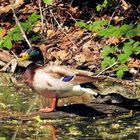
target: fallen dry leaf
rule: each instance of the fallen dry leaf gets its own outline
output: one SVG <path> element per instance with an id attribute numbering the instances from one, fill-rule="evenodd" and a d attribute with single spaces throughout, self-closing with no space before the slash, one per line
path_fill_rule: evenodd
<path id="1" fill-rule="evenodd" d="M 110 38 L 106 40 L 106 44 L 110 45 L 113 44 L 115 45 L 119 43 L 119 41 L 120 43 L 119 38 L 112 37 L 108 37 Z"/>
<path id="2" fill-rule="evenodd" d="M 24 1 L 22 0 L 15 0 L 14 6 L 15 5 L 19 5 L 23 4 Z"/>
<path id="3" fill-rule="evenodd" d="M 116 16 L 114 17 L 113 18 L 113 19 L 115 22 L 117 24 L 125 19 L 124 18 L 123 16 Z"/>
<path id="4" fill-rule="evenodd" d="M 77 55 L 74 57 L 75 60 L 81 63 L 84 63 L 86 60 L 86 56 L 83 54 L 81 53 Z"/>
<path id="5" fill-rule="evenodd" d="M 51 55 L 57 59 L 59 59 L 63 60 L 67 59 L 67 58 L 69 54 L 70 53 L 65 50 L 61 50 L 59 51 L 55 51 L 51 52 Z"/>
<path id="6" fill-rule="evenodd" d="M 140 60 L 138 59 L 130 58 L 128 62 L 128 67 L 131 68 L 135 68 L 133 67 L 137 68 L 140 68 Z"/>
<path id="7" fill-rule="evenodd" d="M 126 3 L 126 1 L 125 0 L 121 0 L 122 4 L 121 5 L 124 10 L 128 10 L 126 9 L 130 8 L 130 5 Z"/>
<path id="8" fill-rule="evenodd" d="M 56 33 L 54 30 L 50 29 L 48 29 L 47 32 L 47 36 L 48 38 L 52 38 Z"/>
<path id="9" fill-rule="evenodd" d="M 3 28 L 1 32 L 0 33 L 0 38 L 4 37 L 6 35 L 7 31 L 7 29 Z"/>

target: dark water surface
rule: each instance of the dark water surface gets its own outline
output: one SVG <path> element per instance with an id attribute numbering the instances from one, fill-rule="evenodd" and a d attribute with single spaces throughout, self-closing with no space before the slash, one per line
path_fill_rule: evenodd
<path id="1" fill-rule="evenodd" d="M 44 139 L 51 140 L 57 139 L 64 140 L 68 139 L 69 140 L 78 140 L 109 139 L 132 140 L 136 140 L 140 139 L 140 130 L 139 132 L 140 124 L 140 115 L 134 115 L 130 116 L 127 114 L 128 115 L 117 116 L 113 116 L 102 118 L 88 118 L 78 119 L 80 118 L 75 119 L 55 120 L 48 121 L 42 120 L 40 122 L 36 120 L 34 121 L 29 121 L 25 123 L 21 123 L 14 120 L 0 123 L 0 140 L 19 139 L 35 139 L 40 140 Z"/>
<path id="2" fill-rule="evenodd" d="M 32 121 L 22 121 L 14 120 L 11 116 L 19 116 L 28 112 L 33 112 L 39 109 L 40 101 L 34 94 L 33 95 L 31 90 L 23 86 L 22 87 L 18 86 L 17 87 L 9 86 L 1 86 L 0 89 L 0 140 L 26 140 L 24 139 L 31 140 L 56 140 L 54 139 L 63 140 L 95 140 L 102 139 L 109 140 L 107 139 L 126 140 L 136 140 L 140 139 L 140 115 L 132 112 L 125 114 L 113 115 L 93 117 L 88 118 L 84 118 L 78 117 L 73 119 L 69 118 L 61 120 L 41 120 L 39 116 L 34 117 Z"/>

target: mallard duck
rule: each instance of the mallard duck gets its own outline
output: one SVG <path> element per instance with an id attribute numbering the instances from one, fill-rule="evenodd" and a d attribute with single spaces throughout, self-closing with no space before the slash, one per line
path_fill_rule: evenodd
<path id="1" fill-rule="evenodd" d="M 95 87 L 91 83 L 96 80 L 92 77 L 94 73 L 87 71 L 75 69 L 71 69 L 67 67 L 63 66 L 51 65 L 44 65 L 44 61 L 42 52 L 41 51 L 38 47 L 33 47 L 20 54 L 20 60 L 24 60 L 28 59 L 28 60 L 32 61 L 26 68 L 23 75 L 23 78 L 27 84 L 28 85 L 42 95 L 47 98 L 54 98 L 52 105 L 50 108 L 47 107 L 39 110 L 42 112 L 50 112 L 54 111 L 54 110 L 57 105 L 58 99 L 61 98 L 69 97 L 73 96 L 77 96 L 81 95 L 85 93 L 96 95 L 97 93 Z"/>

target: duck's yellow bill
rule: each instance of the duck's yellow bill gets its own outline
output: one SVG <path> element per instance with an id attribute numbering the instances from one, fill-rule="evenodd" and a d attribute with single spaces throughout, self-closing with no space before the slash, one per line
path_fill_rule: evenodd
<path id="1" fill-rule="evenodd" d="M 23 61 L 29 59 L 29 57 L 28 53 L 24 52 L 26 53 L 23 53 L 19 56 L 21 56 L 19 59 L 19 61 Z"/>

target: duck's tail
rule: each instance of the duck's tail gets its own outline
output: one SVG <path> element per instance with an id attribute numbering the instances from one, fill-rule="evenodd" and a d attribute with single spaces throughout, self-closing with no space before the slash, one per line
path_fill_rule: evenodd
<path id="1" fill-rule="evenodd" d="M 96 86 L 91 83 L 83 83 L 85 84 L 81 84 L 81 90 L 86 93 L 91 94 L 95 96 L 97 96 L 99 92 L 99 90 Z"/>

